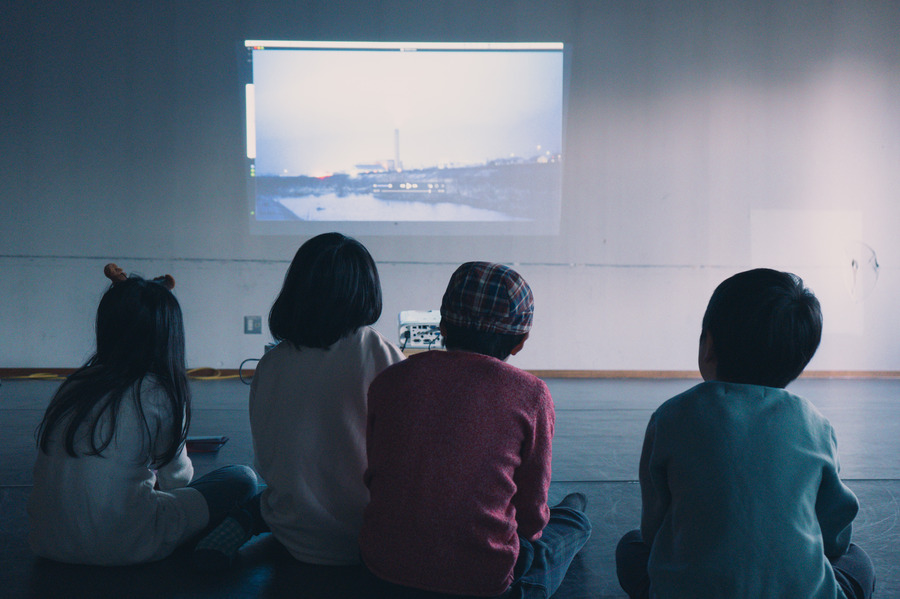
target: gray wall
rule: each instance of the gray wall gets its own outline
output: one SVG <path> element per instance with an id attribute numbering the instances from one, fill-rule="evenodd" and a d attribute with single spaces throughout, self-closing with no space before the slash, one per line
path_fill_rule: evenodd
<path id="1" fill-rule="evenodd" d="M 2 206 L 0 225 L 0 367 L 72 367 L 91 352 L 93 312 L 105 286 L 101 268 L 108 260 L 146 276 L 173 273 L 186 318 L 189 365 L 229 368 L 260 354 L 268 335 L 243 335 L 243 315 L 265 315 L 301 238 L 251 235 L 245 216 L 238 48 L 243 39 L 296 39 L 565 41 L 572 53 L 561 231 L 558 236 L 489 238 L 359 237 L 380 263 L 386 309 L 377 327 L 394 340 L 399 310 L 438 308 L 445 281 L 458 263 L 472 258 L 513 263 L 531 283 L 538 301 L 533 337 L 513 362 L 528 369 L 694 369 L 701 314 L 714 285 L 736 271 L 763 265 L 795 271 L 807 281 L 823 302 L 827 331 L 811 370 L 900 370 L 900 333 L 895 308 L 900 292 L 900 50 L 900 2 L 654 2 L 544 1 L 230 2 L 101 3 L 97 2 L 14 3 L 2 17 Z"/>

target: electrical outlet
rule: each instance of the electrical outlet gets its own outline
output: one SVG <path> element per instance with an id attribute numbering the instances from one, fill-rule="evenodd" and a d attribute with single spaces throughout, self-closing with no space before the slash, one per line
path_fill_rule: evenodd
<path id="1" fill-rule="evenodd" d="M 262 330 L 262 323 L 261 316 L 244 316 L 244 334 L 261 334 Z"/>

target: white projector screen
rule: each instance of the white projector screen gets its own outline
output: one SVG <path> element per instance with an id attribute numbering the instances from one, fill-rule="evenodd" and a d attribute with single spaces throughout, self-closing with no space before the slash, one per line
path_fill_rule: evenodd
<path id="1" fill-rule="evenodd" d="M 248 40 L 244 42 L 242 73 L 246 104 L 246 167 L 251 234 L 312 234 L 334 230 L 356 235 L 557 235 L 560 221 L 565 108 L 563 43 L 459 43 L 317 42 Z"/>

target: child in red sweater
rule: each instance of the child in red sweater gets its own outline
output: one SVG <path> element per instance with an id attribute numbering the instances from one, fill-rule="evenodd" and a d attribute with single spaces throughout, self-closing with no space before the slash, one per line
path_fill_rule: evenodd
<path id="1" fill-rule="evenodd" d="M 503 361 L 521 350 L 531 328 L 534 298 L 528 285 L 516 271 L 498 264 L 471 262 L 457 268 L 443 297 L 441 329 L 448 350 L 420 353 L 383 371 L 370 385 L 367 437 L 368 465 L 365 480 L 370 496 L 359 541 L 363 560 L 385 596 L 424 597 L 436 592 L 445 595 L 548 597 L 558 588 L 572 559 L 589 538 L 591 525 L 584 513 L 585 497 L 578 493 L 568 495 L 557 507 L 547 507 L 554 419 L 553 402 L 544 381 Z"/>

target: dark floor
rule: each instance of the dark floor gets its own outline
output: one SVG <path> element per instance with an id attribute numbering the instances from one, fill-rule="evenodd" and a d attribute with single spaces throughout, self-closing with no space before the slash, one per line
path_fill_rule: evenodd
<path id="1" fill-rule="evenodd" d="M 0 386 L 0 597 L 39 597 L 308 597 L 341 598 L 358 596 L 356 571 L 352 569 L 311 567 L 294 562 L 269 536 L 262 537 L 245 547 L 235 568 L 224 576 L 210 577 L 195 573 L 179 553 L 161 562 L 137 567 L 104 568 L 62 565 L 33 557 L 25 541 L 28 526 L 25 504 L 30 488 L 34 451 L 33 431 L 58 381 L 4 380 Z M 682 380 L 596 380 L 548 379 L 557 407 L 557 427 L 554 448 L 552 501 L 575 489 L 587 493 L 594 532 L 588 544 L 575 561 L 555 598 L 624 598 L 615 578 L 614 547 L 622 533 L 638 526 L 640 507 L 639 488 L 635 481 L 644 428 L 652 410 L 661 402 L 694 383 Z M 811 399 L 833 423 L 838 437 L 844 479 L 860 498 L 861 510 L 855 524 L 854 541 L 871 554 L 878 576 L 876 598 L 900 599 L 900 380 L 802 380 L 790 389 Z M 231 439 L 218 454 L 193 456 L 198 476 L 226 463 L 253 463 L 246 409 L 247 387 L 237 380 L 193 382 L 195 405 L 192 435 L 227 435 Z"/>

